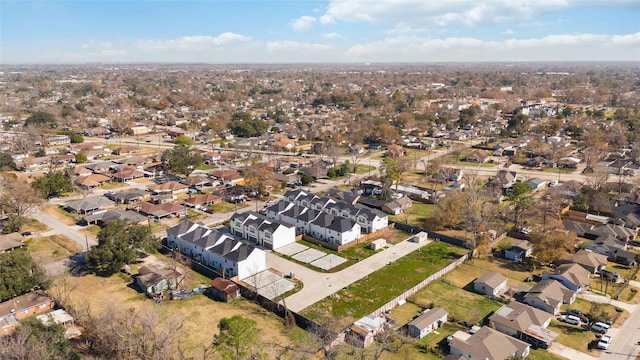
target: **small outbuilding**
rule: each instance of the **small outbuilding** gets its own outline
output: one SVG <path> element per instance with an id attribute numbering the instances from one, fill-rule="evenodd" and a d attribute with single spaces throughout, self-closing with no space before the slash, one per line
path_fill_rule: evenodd
<path id="1" fill-rule="evenodd" d="M 239 297 L 240 295 L 240 290 L 238 285 L 227 279 L 221 278 L 216 278 L 211 282 L 211 287 L 207 290 L 208 294 L 216 300 L 224 302 L 229 302 Z"/>
<path id="2" fill-rule="evenodd" d="M 375 251 L 379 250 L 385 247 L 387 243 L 386 240 L 381 238 L 382 239 L 373 240 L 370 244 L 369 248 Z"/>
<path id="3" fill-rule="evenodd" d="M 411 240 L 412 242 L 420 244 L 425 243 L 428 239 L 428 233 L 424 232 L 418 232 Z"/>
<path id="4" fill-rule="evenodd" d="M 441 327 L 447 320 L 448 312 L 442 308 L 438 307 L 432 309 L 428 309 L 420 316 L 410 322 L 407 326 L 409 335 L 416 338 L 421 338 Z"/>
<path id="5" fill-rule="evenodd" d="M 481 276 L 473 282 L 473 287 L 475 291 L 481 294 L 489 296 L 496 296 L 506 289 L 507 282 L 507 278 L 503 275 L 499 273 L 495 272 L 487 272 Z"/>
<path id="6" fill-rule="evenodd" d="M 165 268 L 154 266 L 144 266 L 139 269 L 138 273 L 135 277 L 135 284 L 147 294 L 152 296 L 153 295 L 160 292 L 176 288 L 184 279 L 185 274 L 184 271 L 178 268 Z"/>

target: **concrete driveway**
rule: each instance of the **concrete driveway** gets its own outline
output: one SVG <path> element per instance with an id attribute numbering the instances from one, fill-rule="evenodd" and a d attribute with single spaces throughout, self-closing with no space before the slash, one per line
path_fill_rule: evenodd
<path id="1" fill-rule="evenodd" d="M 431 242 L 419 244 L 405 240 L 395 245 L 391 245 L 386 249 L 343 270 L 335 273 L 321 273 L 283 258 L 272 252 L 267 252 L 267 267 L 276 269 L 287 274 L 293 271 L 298 279 L 304 283 L 303 289 L 285 299 L 287 307 L 293 311 L 298 312 L 349 285 L 394 261 L 395 261 Z"/>

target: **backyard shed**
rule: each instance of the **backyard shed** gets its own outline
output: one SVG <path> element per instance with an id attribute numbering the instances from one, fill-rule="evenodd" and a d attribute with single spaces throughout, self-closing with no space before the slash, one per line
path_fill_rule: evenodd
<path id="1" fill-rule="evenodd" d="M 386 244 L 386 240 L 381 238 L 382 239 L 373 240 L 370 245 L 370 248 L 375 251 L 379 250 L 385 247 L 387 243 Z"/>

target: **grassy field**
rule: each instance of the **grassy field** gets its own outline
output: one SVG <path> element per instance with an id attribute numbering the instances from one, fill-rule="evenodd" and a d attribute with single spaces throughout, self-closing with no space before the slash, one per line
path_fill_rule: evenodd
<path id="1" fill-rule="evenodd" d="M 213 205 L 212 204 L 209 208 L 217 212 L 224 213 L 231 212 L 236 210 L 236 204 L 231 203 L 226 201 L 223 201 L 217 204 Z M 243 208 L 249 206 L 248 202 L 237 203 L 237 209 Z"/>
<path id="2" fill-rule="evenodd" d="M 46 237 L 38 237 L 32 238 L 26 241 L 27 247 L 33 258 L 38 262 L 44 262 L 59 261 L 64 259 L 81 251 L 82 251 L 82 247 L 67 237 L 60 235 L 53 235 Z"/>
<path id="3" fill-rule="evenodd" d="M 115 189 L 128 186 L 126 185 L 128 184 L 121 182 L 106 182 L 108 183 L 103 183 L 101 186 L 102 189 L 109 190 Z"/>
<path id="4" fill-rule="evenodd" d="M 21 228 L 21 232 L 27 231 L 31 231 L 35 233 L 39 233 L 46 232 L 51 230 L 51 228 L 45 224 L 42 223 L 37 220 L 33 219 L 27 219 L 25 223 Z"/>
<path id="5" fill-rule="evenodd" d="M 80 230 L 80 232 L 90 235 L 95 238 L 100 230 L 100 227 L 97 225 L 89 225 Z"/>
<path id="6" fill-rule="evenodd" d="M 497 272 L 507 277 L 508 280 L 507 285 L 514 288 L 528 288 L 534 285 L 533 283 L 526 283 L 524 280 L 534 273 L 526 271 L 518 264 L 509 260 L 491 257 L 486 258 L 476 259 L 461 265 L 457 270 L 446 275 L 446 279 L 458 286 L 463 287 L 482 275 L 487 272 Z"/>
<path id="7" fill-rule="evenodd" d="M 81 216 L 72 214 L 68 212 L 61 207 L 56 205 L 51 205 L 43 208 L 42 211 L 47 214 L 66 225 L 75 225 L 81 218 Z"/>
<path id="8" fill-rule="evenodd" d="M 415 285 L 452 261 L 466 253 L 464 249 L 457 248 L 444 243 L 432 243 L 374 272 L 363 279 L 337 292 L 334 296 L 326 298 L 305 310 L 303 314 L 312 318 L 332 318 L 345 325 L 373 311 L 404 291 Z"/>
<path id="9" fill-rule="evenodd" d="M 571 325 L 554 320 L 550 324 L 547 329 L 557 332 L 559 335 L 556 340 L 557 342 L 582 352 L 594 355 L 600 353 L 596 350 L 590 348 L 589 344 L 596 339 L 595 333 L 578 326 Z"/>
<path id="10" fill-rule="evenodd" d="M 217 324 L 221 318 L 239 315 L 255 320 L 258 325 L 261 343 L 267 346 L 271 344 L 279 344 L 285 346 L 292 344 L 292 338 L 305 337 L 299 330 L 286 330 L 279 318 L 255 304 L 245 299 L 239 299 L 231 303 L 217 302 L 203 295 L 195 296 L 176 301 L 169 301 L 156 305 L 132 285 L 131 277 L 121 273 L 107 278 L 90 275 L 75 277 L 68 276 L 64 279 L 72 290 L 69 295 L 71 303 L 78 307 L 88 307 L 94 313 L 100 313 L 112 306 L 127 312 L 130 308 L 139 309 L 158 310 L 161 316 L 177 316 L 184 321 L 180 339 L 181 345 L 190 357 L 202 357 L 201 348 L 211 343 L 214 336 L 217 332 Z M 188 288 L 208 284 L 210 280 L 196 273 L 191 272 Z"/>
<path id="11" fill-rule="evenodd" d="M 362 165 L 358 165 L 356 170 L 355 171 L 356 174 L 366 174 L 370 172 L 372 172 L 376 170 L 376 167 L 374 166 Z"/>
<path id="12" fill-rule="evenodd" d="M 409 209 L 405 210 L 405 214 L 401 214 L 397 215 L 389 216 L 389 220 L 390 220 L 402 223 L 406 222 L 411 225 L 420 227 L 424 227 L 425 221 L 430 215 L 437 207 L 435 204 L 428 204 L 417 202 L 413 202 L 412 206 Z"/>

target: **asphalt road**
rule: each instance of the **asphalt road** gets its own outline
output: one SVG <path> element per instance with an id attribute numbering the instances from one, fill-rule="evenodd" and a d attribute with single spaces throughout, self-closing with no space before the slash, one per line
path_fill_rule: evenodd
<path id="1" fill-rule="evenodd" d="M 97 245 L 97 242 L 90 237 L 77 231 L 83 227 L 75 225 L 76 226 L 69 226 L 64 224 L 47 214 L 42 212 L 38 212 L 32 215 L 32 217 L 51 228 L 52 230 L 45 233 L 46 235 L 59 234 L 63 235 L 72 240 L 82 247 L 84 251 L 87 250 L 87 243 L 89 247 Z"/>

